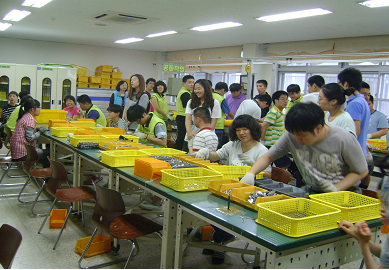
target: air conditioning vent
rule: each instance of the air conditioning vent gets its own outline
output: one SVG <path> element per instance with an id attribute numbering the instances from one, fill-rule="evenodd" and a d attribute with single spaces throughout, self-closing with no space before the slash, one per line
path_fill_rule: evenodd
<path id="1" fill-rule="evenodd" d="M 147 18 L 143 16 L 131 14 L 125 14 L 121 12 L 108 11 L 96 15 L 92 17 L 93 19 L 106 22 L 118 23 L 125 24 L 130 24 L 148 22 L 153 20 L 156 18 Z"/>

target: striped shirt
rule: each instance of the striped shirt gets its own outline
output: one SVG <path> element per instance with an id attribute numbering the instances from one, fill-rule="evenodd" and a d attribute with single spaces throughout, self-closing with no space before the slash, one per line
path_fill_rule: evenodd
<path id="1" fill-rule="evenodd" d="M 125 132 L 128 132 L 128 127 L 127 122 L 123 119 L 118 119 L 118 122 L 117 120 L 116 125 L 110 118 L 109 123 L 109 127 L 115 127 L 123 129 L 125 129 Z"/>
<path id="2" fill-rule="evenodd" d="M 210 152 L 216 152 L 218 144 L 218 138 L 213 129 L 209 128 L 202 128 L 197 134 L 194 138 L 193 141 L 193 151 L 197 151 L 203 148 L 208 148 Z"/>
<path id="3" fill-rule="evenodd" d="M 285 114 L 280 111 L 275 105 L 267 114 L 264 120 L 264 122 L 268 123 L 270 124 L 266 130 L 265 139 L 265 146 L 273 146 L 277 140 L 281 137 L 284 132 L 284 126 Z"/>
<path id="4" fill-rule="evenodd" d="M 2 112 L 2 116 L 1 121 L 2 124 L 5 124 L 10 116 L 14 110 L 18 105 L 19 104 L 17 104 L 13 106 L 9 104 L 5 104 L 7 105 L 4 105 Z"/>

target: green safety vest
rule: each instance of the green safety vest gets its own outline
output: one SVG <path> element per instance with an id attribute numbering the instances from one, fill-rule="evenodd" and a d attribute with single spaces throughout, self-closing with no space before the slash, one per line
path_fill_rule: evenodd
<path id="1" fill-rule="evenodd" d="M 6 126 L 13 132 L 16 126 L 17 121 L 19 114 L 20 108 L 21 110 L 21 105 L 18 105 L 11 114 L 7 121 L 5 125 Z"/>
<path id="2" fill-rule="evenodd" d="M 158 105 L 161 110 L 167 114 L 169 111 L 168 105 L 166 100 L 166 96 L 165 95 L 161 96 L 157 93 L 154 93 L 151 97 L 151 98 L 154 97 L 157 99 Z M 154 110 L 154 114 L 160 118 L 161 119 L 165 121 L 168 119 L 166 115 L 164 115 L 160 114 L 157 110 Z"/>
<path id="3" fill-rule="evenodd" d="M 215 126 L 215 129 L 224 129 L 224 126 L 225 114 L 221 108 L 221 118 L 218 119 Z M 216 99 L 220 104 L 220 108 L 222 103 L 225 98 L 219 94 L 215 92 L 212 93 L 214 99 Z"/>
<path id="4" fill-rule="evenodd" d="M 138 132 L 144 133 L 148 135 L 149 136 L 155 137 L 155 132 L 154 134 L 155 127 L 158 123 L 162 123 L 165 127 L 166 130 L 166 125 L 164 121 L 153 113 L 149 113 L 149 114 L 151 117 L 148 127 L 146 127 L 142 125 L 138 125 Z M 142 139 L 141 141 L 145 142 L 149 142 L 148 140 Z"/>
<path id="5" fill-rule="evenodd" d="M 98 124 L 104 127 L 108 126 L 107 125 L 106 119 L 104 114 L 102 112 L 96 105 L 92 105 L 88 111 L 89 112 L 86 112 L 84 117 L 87 118 L 88 118 L 89 113 L 91 110 L 95 110 L 99 113 L 99 117 L 96 120 L 96 124 Z"/>
<path id="6" fill-rule="evenodd" d="M 185 93 L 189 93 L 189 96 L 191 93 L 192 92 L 184 87 L 182 87 L 177 96 L 176 104 L 177 110 L 178 115 L 185 116 L 185 109 L 187 108 L 184 108 L 181 100 L 181 95 Z"/>

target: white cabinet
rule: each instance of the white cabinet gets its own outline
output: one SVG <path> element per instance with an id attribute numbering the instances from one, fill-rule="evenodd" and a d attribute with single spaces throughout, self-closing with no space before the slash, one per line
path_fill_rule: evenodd
<path id="1" fill-rule="evenodd" d="M 37 66 L 35 65 L 26 65 L 16 64 L 15 67 L 15 91 L 19 92 L 23 90 L 27 90 L 29 91 L 31 96 L 35 98 L 36 96 L 36 74 Z"/>

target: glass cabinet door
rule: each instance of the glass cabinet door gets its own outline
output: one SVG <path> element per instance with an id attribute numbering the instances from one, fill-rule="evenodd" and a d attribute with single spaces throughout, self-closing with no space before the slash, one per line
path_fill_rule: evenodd
<path id="1" fill-rule="evenodd" d="M 1 116 L 3 106 L 7 104 L 8 102 L 9 84 L 9 78 L 6 76 L 1 76 L 0 79 L 0 114 Z"/>
<path id="2" fill-rule="evenodd" d="M 44 109 L 50 109 L 51 95 L 52 86 L 52 82 L 50 78 L 44 78 L 42 82 L 42 103 L 41 108 Z"/>
<path id="3" fill-rule="evenodd" d="M 64 98 L 69 95 L 71 95 L 71 81 L 69 79 L 65 79 L 62 84 L 62 100 L 61 98 L 62 105 L 62 109 L 66 107 L 66 104 L 64 102 Z"/>
<path id="4" fill-rule="evenodd" d="M 21 80 L 21 91 L 25 90 L 31 92 L 31 79 L 28 77 L 23 77 Z"/>

